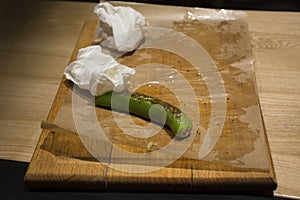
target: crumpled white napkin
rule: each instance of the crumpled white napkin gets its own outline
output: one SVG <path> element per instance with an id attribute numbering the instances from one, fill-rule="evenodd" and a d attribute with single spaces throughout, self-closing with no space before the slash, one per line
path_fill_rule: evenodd
<path id="1" fill-rule="evenodd" d="M 146 25 L 145 19 L 143 15 L 137 11 L 130 7 L 119 6 L 113 7 L 110 3 L 104 2 L 105 3 L 100 3 L 96 5 L 94 9 L 94 13 L 98 15 L 99 19 L 99 24 L 98 31 L 101 35 L 102 38 L 106 39 L 101 45 L 109 48 L 116 49 L 121 52 L 126 52 L 134 50 L 139 46 L 144 37 L 143 29 Z"/>
<path id="2" fill-rule="evenodd" d="M 119 64 L 113 57 L 102 52 L 102 48 L 98 45 L 93 45 L 79 50 L 76 61 L 69 64 L 65 69 L 64 73 L 67 79 L 71 80 L 78 86 L 82 89 L 85 89 L 90 91 L 92 95 L 97 96 L 101 95 L 109 91 L 113 90 L 119 92 L 126 90 L 129 86 L 129 77 L 135 74 L 135 70 L 126 66 Z"/>

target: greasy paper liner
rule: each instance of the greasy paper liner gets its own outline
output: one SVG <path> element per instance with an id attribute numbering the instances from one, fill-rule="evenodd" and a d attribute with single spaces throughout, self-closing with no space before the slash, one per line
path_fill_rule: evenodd
<path id="1" fill-rule="evenodd" d="M 101 162 L 114 164 L 118 170 L 123 165 L 145 165 L 153 167 L 164 167 L 171 164 L 179 157 L 222 165 L 239 169 L 267 170 L 269 165 L 267 155 L 263 121 L 262 119 L 257 91 L 246 15 L 242 12 L 223 10 L 182 8 L 165 13 L 160 12 L 154 16 L 147 10 L 141 11 L 147 19 L 149 27 L 157 27 L 157 28 L 145 30 L 145 40 L 157 41 L 148 45 L 142 45 L 136 51 L 117 55 L 113 52 L 108 50 L 120 63 L 136 69 L 136 74 L 131 80 L 130 92 L 138 92 L 158 98 L 178 107 L 193 120 L 193 131 L 189 138 L 182 140 L 173 139 L 167 128 L 127 114 L 112 111 L 94 106 L 94 99 L 88 91 L 84 91 L 71 84 L 69 92 L 54 122 L 42 122 L 42 128 L 63 132 L 78 134 L 83 143 L 93 156 Z M 183 40 L 191 40 L 201 47 L 187 46 L 183 45 L 178 39 L 178 33 L 184 33 Z M 142 9 L 137 5 L 136 10 Z M 103 135 L 99 135 L 99 130 L 103 133 Z M 196 57 L 198 61 L 192 61 Z"/>

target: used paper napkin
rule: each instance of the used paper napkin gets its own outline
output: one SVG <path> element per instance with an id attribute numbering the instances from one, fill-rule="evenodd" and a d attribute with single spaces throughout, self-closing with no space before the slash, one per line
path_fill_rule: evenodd
<path id="1" fill-rule="evenodd" d="M 69 64 L 66 68 L 64 72 L 66 78 L 72 81 L 79 87 L 90 91 L 92 95 L 97 96 L 101 95 L 109 91 L 113 90 L 119 92 L 126 90 L 129 86 L 129 77 L 135 74 L 135 70 L 126 66 L 119 64 L 113 57 L 102 52 L 102 48 L 98 45 L 94 45 L 79 50 L 76 61 Z"/>
<path id="2" fill-rule="evenodd" d="M 135 50 L 140 44 L 144 37 L 143 29 L 146 25 L 145 19 L 143 15 L 137 11 L 130 7 L 118 6 L 114 7 L 109 3 L 105 2 L 97 4 L 94 9 L 94 13 L 99 17 L 99 23 L 98 32 L 104 40 L 104 41 L 101 45 L 109 48 L 116 49 L 121 52 L 126 52 Z"/>

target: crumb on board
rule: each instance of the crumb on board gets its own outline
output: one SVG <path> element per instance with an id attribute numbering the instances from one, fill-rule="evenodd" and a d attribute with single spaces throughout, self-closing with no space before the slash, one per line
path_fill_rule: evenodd
<path id="1" fill-rule="evenodd" d="M 151 148 L 156 145 L 155 144 L 153 141 L 150 141 L 147 145 L 147 149 L 150 149 L 148 150 L 153 149 Z"/>

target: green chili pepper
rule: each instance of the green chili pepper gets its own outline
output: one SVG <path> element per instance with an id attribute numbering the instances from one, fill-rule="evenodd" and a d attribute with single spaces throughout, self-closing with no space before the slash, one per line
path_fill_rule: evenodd
<path id="1" fill-rule="evenodd" d="M 134 94 L 113 92 L 111 91 L 101 95 L 95 97 L 95 106 L 97 106 L 119 111 L 124 112 L 128 112 L 134 115 L 148 120 L 152 120 L 153 122 L 167 126 L 171 131 L 174 137 L 181 139 L 189 136 L 192 128 L 192 122 L 186 114 L 182 113 L 180 109 L 168 103 L 163 101 L 156 98 L 141 94 L 135 93 Z"/>

